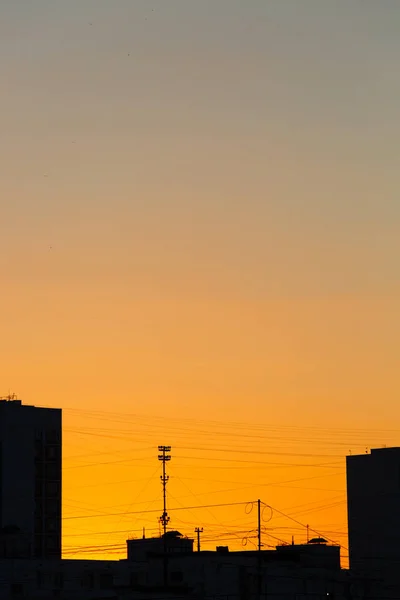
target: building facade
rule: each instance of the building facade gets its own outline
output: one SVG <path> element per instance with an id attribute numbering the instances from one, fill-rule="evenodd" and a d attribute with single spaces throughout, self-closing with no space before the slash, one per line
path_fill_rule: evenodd
<path id="1" fill-rule="evenodd" d="M 163 572 L 163 554 L 153 553 L 146 542 L 143 546 L 150 551 L 146 557 L 145 552 L 138 551 L 139 560 L 44 560 L 36 559 L 0 561 L 0 599 L 28 598 L 32 600 L 42 600 L 56 597 L 67 600 L 107 599 L 120 600 L 345 600 L 399 600 L 375 587 L 373 581 L 355 578 L 349 572 L 340 569 L 339 549 L 322 545 L 318 547 L 294 546 L 273 550 L 230 552 L 226 551 L 172 552 L 169 557 L 169 583 L 165 587 Z"/>
<path id="2" fill-rule="evenodd" d="M 62 416 L 61 409 L 41 408 L 21 404 L 20 400 L 3 398 L 0 402 L 0 557 L 5 558 L 33 557 L 38 558 L 61 558 L 61 553 L 62 429 Z"/>
<path id="3" fill-rule="evenodd" d="M 400 447 L 375 449 L 369 453 L 347 457 L 347 487 L 349 548 L 350 568 L 359 572 L 374 573 L 387 581 L 397 581 L 400 564 Z"/>
<path id="4" fill-rule="evenodd" d="M 150 555 L 164 554 L 164 550 L 168 555 L 173 554 L 193 554 L 193 548 L 194 540 L 183 535 L 177 531 L 168 531 L 165 535 L 158 537 L 135 539 L 131 539 L 127 540 L 127 560 L 137 562 L 146 561 Z"/>

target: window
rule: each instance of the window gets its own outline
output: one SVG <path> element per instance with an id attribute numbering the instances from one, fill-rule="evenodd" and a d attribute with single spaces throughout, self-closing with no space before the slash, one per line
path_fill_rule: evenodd
<path id="1" fill-rule="evenodd" d="M 48 482 L 46 485 L 46 496 L 54 497 L 58 496 L 60 488 L 59 483 L 57 482 Z"/>
<path id="2" fill-rule="evenodd" d="M 60 441 L 60 434 L 58 430 L 53 429 L 51 430 L 47 430 L 46 433 L 46 442 L 51 443 L 56 443 Z"/>
<path id="3" fill-rule="evenodd" d="M 43 499 L 39 497 L 37 497 L 35 501 L 35 515 L 39 517 L 40 516 L 43 514 Z"/>
<path id="4" fill-rule="evenodd" d="M 36 558 L 42 557 L 43 553 L 42 542 L 42 538 L 43 538 L 42 534 L 35 534 L 34 543 L 34 554 Z"/>
<path id="5" fill-rule="evenodd" d="M 102 590 L 111 589 L 113 586 L 113 577 L 111 573 L 101 573 L 99 577 L 99 583 L 100 587 Z"/>
<path id="6" fill-rule="evenodd" d="M 43 572 L 39 570 L 36 574 L 37 586 L 38 589 L 41 589 L 44 584 L 44 580 L 45 580 Z"/>
<path id="7" fill-rule="evenodd" d="M 85 572 L 87 573 L 84 573 L 81 579 L 81 587 L 87 588 L 89 589 L 93 589 L 94 585 L 94 578 L 93 573 L 89 572 Z"/>
<path id="8" fill-rule="evenodd" d="M 36 459 L 35 470 L 35 478 L 36 480 L 44 478 L 43 477 L 43 461 L 41 460 Z"/>
<path id="9" fill-rule="evenodd" d="M 56 530 L 56 520 L 53 518 L 46 518 L 45 523 L 46 532 L 50 532 L 54 533 Z"/>
<path id="10" fill-rule="evenodd" d="M 57 464 L 51 463 L 46 465 L 45 469 L 46 477 L 47 480 L 56 480 L 56 481 L 61 479 L 61 474 Z"/>
<path id="11" fill-rule="evenodd" d="M 36 477 L 35 482 L 35 495 L 37 499 L 36 502 L 37 505 L 38 503 L 38 499 L 42 497 L 43 493 L 43 480 L 38 477 Z"/>
<path id="12" fill-rule="evenodd" d="M 56 553 L 52 551 L 57 551 L 59 546 L 59 539 L 57 535 L 47 535 L 46 538 L 46 550 L 52 554 Z"/>
<path id="13" fill-rule="evenodd" d="M 54 461 L 60 457 L 60 447 L 55 445 L 47 445 L 46 448 L 46 459 L 50 461 Z"/>
<path id="14" fill-rule="evenodd" d="M 178 583 L 182 582 L 183 580 L 183 576 L 182 572 L 178 571 L 173 571 L 175 572 L 171 572 L 171 582 Z"/>
<path id="15" fill-rule="evenodd" d="M 43 448 L 42 441 L 40 440 L 36 440 L 35 443 L 35 458 L 38 459 L 42 459 L 43 457 Z"/>
<path id="16" fill-rule="evenodd" d="M 55 587 L 59 589 L 63 588 L 64 582 L 63 573 L 59 573 L 56 573 L 54 577 L 54 583 Z"/>
<path id="17" fill-rule="evenodd" d="M 13 598 L 16 597 L 23 597 L 23 592 L 24 592 L 23 588 L 23 584 L 19 583 L 12 583 L 11 586 L 11 595 Z"/>
<path id="18" fill-rule="evenodd" d="M 145 585 L 146 582 L 147 584 L 147 574 L 144 572 L 135 572 L 130 574 L 130 583 L 132 587 L 143 585 Z"/>
<path id="19" fill-rule="evenodd" d="M 43 526 L 43 520 L 41 515 L 39 514 L 35 514 L 35 532 L 39 534 L 40 533 L 42 532 Z"/>
<path id="20" fill-rule="evenodd" d="M 40 550 L 41 552 L 42 546 L 43 537 L 42 533 L 35 533 L 35 549 L 39 551 Z M 40 556 L 40 552 L 39 554 L 36 556 Z"/>
<path id="21" fill-rule="evenodd" d="M 46 516 L 51 517 L 59 517 L 61 513 L 61 505 L 58 499 L 48 499 L 46 503 Z"/>

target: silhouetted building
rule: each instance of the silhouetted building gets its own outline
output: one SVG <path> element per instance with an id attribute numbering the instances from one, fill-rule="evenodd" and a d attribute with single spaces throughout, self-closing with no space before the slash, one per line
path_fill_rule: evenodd
<path id="1" fill-rule="evenodd" d="M 62 480 L 61 469 L 62 449 L 61 410 L 23 405 L 18 399 L 0 400 L 0 558 L 32 557 L 43 558 L 61 558 L 61 496 Z"/>
<path id="2" fill-rule="evenodd" d="M 129 561 L 146 561 L 150 555 L 159 555 L 164 553 L 164 549 L 169 554 L 188 554 L 193 553 L 193 548 L 194 540 L 186 537 L 177 531 L 168 531 L 165 536 L 157 537 L 133 539 L 127 540 L 127 557 Z"/>
<path id="3" fill-rule="evenodd" d="M 61 600 L 81 600 L 106 598 L 116 600 L 316 600 L 324 599 L 345 600 L 378 599 L 377 594 L 366 593 L 364 582 L 353 579 L 350 573 L 340 569 L 339 548 L 323 544 L 279 547 L 275 550 L 249 551 L 190 551 L 193 541 L 174 532 L 168 532 L 170 540 L 168 562 L 169 577 L 167 587 L 164 583 L 163 537 L 136 540 L 137 555 L 128 560 L 33 560 L 0 561 L 0 599 L 26 598 L 40 600 L 57 597 Z M 158 545 L 153 553 L 152 544 Z"/>
<path id="4" fill-rule="evenodd" d="M 327 569 L 340 570 L 340 546 L 332 545 L 320 538 L 316 538 L 305 544 L 295 545 L 285 545 L 277 546 L 276 551 L 277 555 L 282 559 L 290 560 L 294 560 L 302 566 L 307 567 L 323 568 Z"/>
<path id="5" fill-rule="evenodd" d="M 373 449 L 370 454 L 347 456 L 347 490 L 349 546 L 350 568 L 359 572 L 372 573 L 382 577 L 387 581 L 395 581 L 399 579 L 398 572 L 400 565 L 400 448 L 391 448 Z"/>

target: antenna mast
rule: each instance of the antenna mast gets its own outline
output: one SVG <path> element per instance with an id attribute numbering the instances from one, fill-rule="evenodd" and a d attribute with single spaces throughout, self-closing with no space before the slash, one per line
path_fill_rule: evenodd
<path id="1" fill-rule="evenodd" d="M 160 518 L 160 522 L 163 527 L 164 538 L 165 537 L 168 523 L 170 521 L 170 517 L 168 516 L 167 509 L 166 486 L 170 477 L 166 473 L 166 462 L 170 461 L 171 457 L 169 453 L 171 452 L 171 446 L 158 446 L 158 450 L 161 454 L 158 455 L 158 460 L 162 462 L 163 469 L 163 473 L 160 477 L 162 483 L 163 491 L 163 512 Z"/>

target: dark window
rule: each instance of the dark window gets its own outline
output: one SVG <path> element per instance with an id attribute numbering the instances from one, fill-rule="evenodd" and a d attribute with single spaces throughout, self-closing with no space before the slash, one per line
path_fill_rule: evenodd
<path id="1" fill-rule="evenodd" d="M 40 533 L 36 533 L 34 538 L 35 550 L 35 556 L 37 557 L 41 557 L 42 555 L 42 547 L 43 535 Z"/>
<path id="2" fill-rule="evenodd" d="M 99 577 L 99 582 L 100 588 L 104 590 L 107 589 L 111 589 L 113 586 L 113 577 L 111 573 L 101 573 Z"/>
<path id="3" fill-rule="evenodd" d="M 46 447 L 46 460 L 51 461 L 56 461 L 60 456 L 60 450 L 59 446 L 51 445 L 47 446 Z"/>
<path id="4" fill-rule="evenodd" d="M 59 537 L 56 535 L 46 535 L 45 538 L 46 547 L 46 551 L 50 551 L 51 555 L 55 553 L 52 551 L 57 551 L 59 547 Z"/>
<path id="5" fill-rule="evenodd" d="M 35 517 L 35 532 L 39 534 L 41 531 L 42 533 L 43 525 L 43 520 L 41 515 L 40 514 L 36 514 Z"/>
<path id="6" fill-rule="evenodd" d="M 42 459 L 43 457 L 43 445 L 41 440 L 36 440 L 35 443 L 35 458 L 38 459 Z"/>
<path id="7" fill-rule="evenodd" d="M 54 583 L 55 587 L 60 589 L 63 588 L 64 582 L 63 574 L 61 573 L 56 573 L 54 577 Z"/>
<path id="8" fill-rule="evenodd" d="M 44 583 L 44 575 L 42 571 L 37 571 L 36 575 L 37 583 L 37 588 L 40 589 L 41 589 Z"/>
<path id="9" fill-rule="evenodd" d="M 43 499 L 39 497 L 39 494 L 36 498 L 35 503 L 35 513 L 37 516 L 42 515 L 44 506 L 43 501 Z"/>
<path id="10" fill-rule="evenodd" d="M 11 586 L 11 593 L 12 597 L 23 597 L 23 584 L 21 583 L 12 583 Z"/>
<path id="11" fill-rule="evenodd" d="M 144 585 L 147 581 L 147 573 L 143 572 L 135 572 L 130 574 L 130 582 L 131 586 L 139 586 Z"/>
<path id="12" fill-rule="evenodd" d="M 39 500 L 43 495 L 43 480 L 38 478 L 36 478 L 35 483 L 35 491 L 36 503 L 37 505 L 40 500 Z"/>
<path id="13" fill-rule="evenodd" d="M 83 574 L 81 581 L 81 586 L 85 588 L 93 589 L 94 585 L 94 578 L 93 573 L 89 572 Z"/>
<path id="14" fill-rule="evenodd" d="M 171 582 L 178 583 L 183 581 L 183 576 L 182 572 L 178 571 L 173 571 L 175 572 L 171 572 Z"/>
<path id="15" fill-rule="evenodd" d="M 60 487 L 58 482 L 47 482 L 46 485 L 46 496 L 55 497 L 59 495 Z"/>
<path id="16" fill-rule="evenodd" d="M 44 464 L 42 460 L 36 460 L 35 469 L 35 478 L 36 480 L 41 479 L 43 478 L 44 468 Z"/>
<path id="17" fill-rule="evenodd" d="M 57 525 L 56 520 L 53 518 L 46 518 L 45 522 L 45 526 L 46 532 L 53 533 L 56 531 Z"/>
<path id="18" fill-rule="evenodd" d="M 55 517 L 60 516 L 61 512 L 61 505 L 58 499 L 48 499 L 46 503 L 46 514 L 50 517 Z"/>
<path id="19" fill-rule="evenodd" d="M 46 431 L 46 442 L 51 443 L 56 443 L 60 441 L 60 432 L 56 430 L 50 430 Z"/>
<path id="20" fill-rule="evenodd" d="M 51 464 L 47 464 L 45 468 L 46 478 L 47 481 L 53 480 L 57 480 L 56 481 L 61 479 L 61 474 L 57 464 L 53 463 L 49 463 Z"/>

